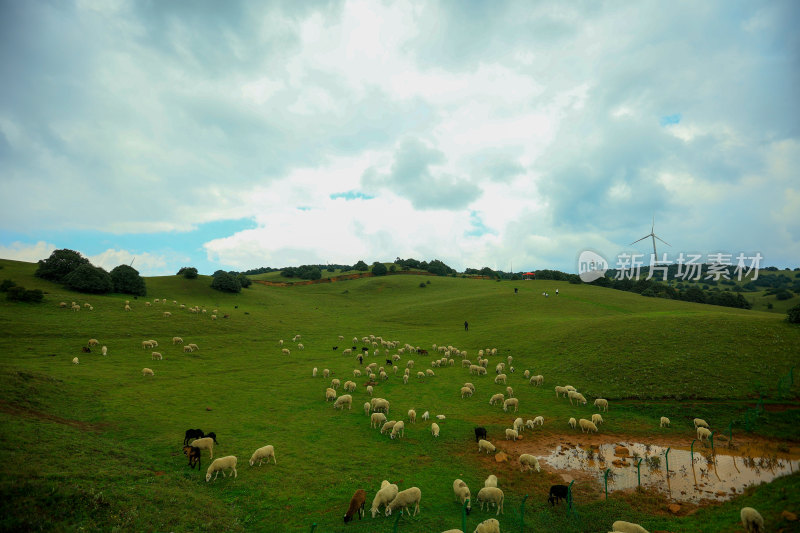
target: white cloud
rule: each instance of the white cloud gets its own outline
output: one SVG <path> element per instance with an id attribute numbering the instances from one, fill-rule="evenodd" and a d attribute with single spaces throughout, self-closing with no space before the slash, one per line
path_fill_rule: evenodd
<path id="1" fill-rule="evenodd" d="M 169 258 L 144 252 L 136 254 L 126 250 L 108 249 L 101 253 L 87 257 L 93 265 L 101 267 L 110 272 L 114 268 L 120 265 L 130 265 L 138 271 L 141 275 L 145 276 L 166 275 L 173 274 L 176 272 L 170 266 L 175 259 L 173 256 Z"/>
<path id="2" fill-rule="evenodd" d="M 0 257 L 13 260 L 36 263 L 41 259 L 47 258 L 56 249 L 55 245 L 42 241 L 32 244 L 28 244 L 16 241 L 12 243 L 8 246 L 0 245 Z"/>

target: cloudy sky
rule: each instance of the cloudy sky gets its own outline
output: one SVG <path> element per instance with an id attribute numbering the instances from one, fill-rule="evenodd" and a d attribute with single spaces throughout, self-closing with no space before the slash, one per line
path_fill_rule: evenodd
<path id="1" fill-rule="evenodd" d="M 660 246 L 674 260 L 679 253 L 762 253 L 765 265 L 800 266 L 800 61 L 800 3 L 795 1 L 609 2 L 396 1 L 270 2 L 0 0 L 0 258 L 37 261 L 57 248 L 73 248 L 107 269 L 130 261 L 144 275 L 174 274 L 180 266 L 195 266 L 202 272 L 309 264 L 390 261 L 395 258 L 440 259 L 458 270 L 487 266 L 505 271 L 553 268 L 576 273 L 578 253 L 591 248 L 614 262 L 621 251 L 651 252 L 649 241 L 629 244 L 654 230 L 672 246 Z"/>

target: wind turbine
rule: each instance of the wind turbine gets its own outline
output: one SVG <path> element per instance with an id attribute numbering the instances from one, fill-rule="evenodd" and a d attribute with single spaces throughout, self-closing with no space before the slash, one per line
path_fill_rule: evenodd
<path id="1" fill-rule="evenodd" d="M 657 257 L 658 259 L 656 248 L 656 244 L 655 240 L 657 239 L 670 247 L 671 245 L 656 235 L 654 233 L 654 216 L 651 228 L 651 233 L 635 241 L 630 245 L 632 245 L 648 238 L 648 237 L 652 238 L 654 254 L 654 258 L 657 263 Z"/>

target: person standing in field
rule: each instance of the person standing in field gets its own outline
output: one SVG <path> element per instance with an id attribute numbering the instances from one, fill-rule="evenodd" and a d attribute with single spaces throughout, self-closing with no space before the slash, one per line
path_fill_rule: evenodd
<path id="1" fill-rule="evenodd" d="M 468 322 L 466 321 L 465 320 L 464 325 L 465 331 L 468 331 Z"/>

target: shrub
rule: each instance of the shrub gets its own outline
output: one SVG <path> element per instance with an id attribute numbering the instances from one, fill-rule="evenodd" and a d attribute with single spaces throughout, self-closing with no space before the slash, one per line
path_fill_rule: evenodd
<path id="1" fill-rule="evenodd" d="M 354 270 L 361 271 L 368 271 L 369 267 L 363 260 L 359 260 L 354 266 Z"/>
<path id="2" fill-rule="evenodd" d="M 198 270 L 193 267 L 182 267 L 177 273 L 177 275 L 182 275 L 186 279 L 196 279 L 198 276 Z"/>
<path id="3" fill-rule="evenodd" d="M 375 262 L 372 267 L 372 273 L 376 276 L 383 276 L 387 274 L 387 269 L 385 265 L 383 263 Z"/>
<path id="4" fill-rule="evenodd" d="M 787 320 L 791 323 L 800 323 L 800 303 L 791 308 L 787 312 Z"/>
<path id="5" fill-rule="evenodd" d="M 62 282 L 73 272 L 80 266 L 91 265 L 88 259 L 83 257 L 79 252 L 67 249 L 60 249 L 52 252 L 48 259 L 39 261 L 35 276 L 51 281 Z"/>
<path id="6" fill-rule="evenodd" d="M 251 286 L 252 284 L 252 280 L 247 276 L 244 274 L 240 273 L 236 276 L 242 288 L 247 288 Z"/>
<path id="7" fill-rule="evenodd" d="M 0 282 L 0 292 L 6 292 L 11 288 L 17 285 L 16 284 L 15 282 L 9 279 L 5 279 L 1 284 Z"/>
<path id="8" fill-rule="evenodd" d="M 779 300 L 786 300 L 792 298 L 792 293 L 787 290 L 783 289 L 776 293 L 776 299 Z"/>
<path id="9" fill-rule="evenodd" d="M 111 276 L 102 268 L 93 266 L 87 263 L 78 267 L 63 279 L 64 284 L 70 289 L 82 292 L 99 294 L 108 293 L 113 290 L 113 284 Z"/>
<path id="10" fill-rule="evenodd" d="M 111 270 L 110 274 L 113 284 L 113 292 L 120 293 L 145 296 L 146 292 L 145 280 L 140 276 L 138 271 L 129 265 L 120 265 Z"/>
<path id="11" fill-rule="evenodd" d="M 211 288 L 224 292 L 237 293 L 241 292 L 241 285 L 238 276 L 219 270 L 213 274 L 212 278 Z"/>

